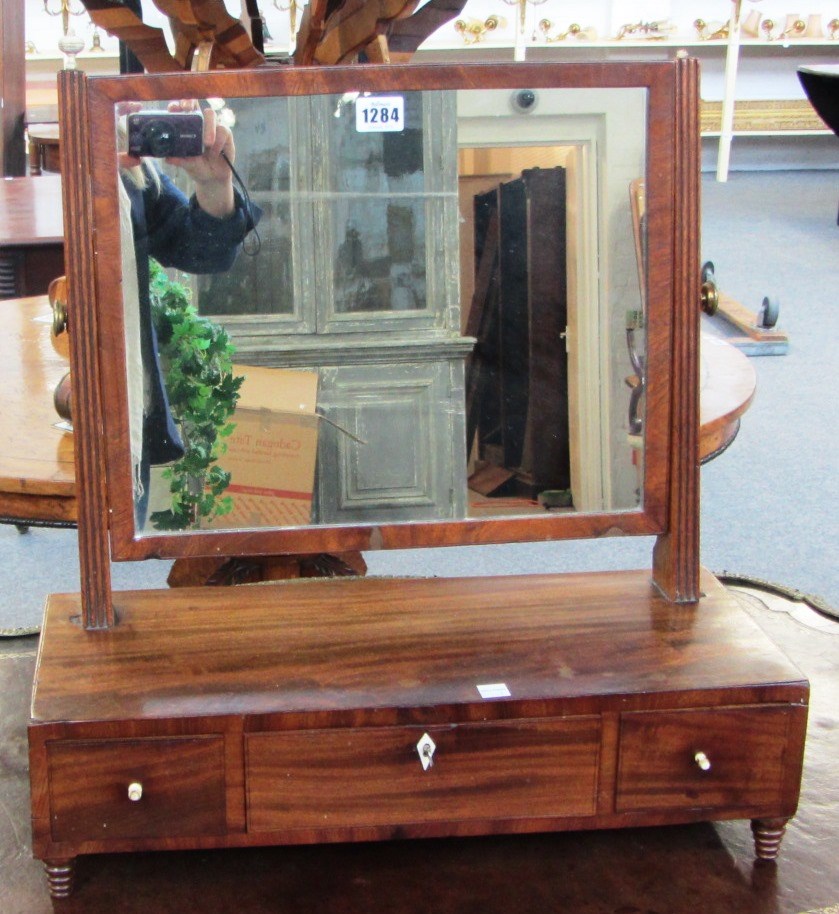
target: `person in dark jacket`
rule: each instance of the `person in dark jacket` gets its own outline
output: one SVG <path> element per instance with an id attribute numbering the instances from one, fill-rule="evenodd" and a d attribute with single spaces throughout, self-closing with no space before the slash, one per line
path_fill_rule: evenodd
<path id="1" fill-rule="evenodd" d="M 211 273 L 228 271 L 235 260 L 243 241 L 259 216 L 233 185 L 232 163 L 236 157 L 232 131 L 216 122 L 215 112 L 210 108 L 204 115 L 204 153 L 199 157 L 166 159 L 167 164 L 180 167 L 192 177 L 195 191 L 189 199 L 151 160 L 135 158 L 124 153 L 120 155 L 121 181 L 130 209 L 133 256 L 124 258 L 123 271 L 135 269 L 125 261 L 136 261 L 137 332 L 139 336 L 139 359 L 142 366 L 142 387 L 134 390 L 134 398 L 142 400 L 142 430 L 135 429 L 132 453 L 134 461 L 136 520 L 139 529 L 145 521 L 150 467 L 169 463 L 184 455 L 184 446 L 170 410 L 159 359 L 157 341 L 152 319 L 149 289 L 150 274 L 149 259 L 154 258 L 162 265 L 193 273 Z M 186 101 L 176 106 L 179 111 L 195 104 Z M 124 289 L 133 288 L 133 276 Z M 126 320 L 126 336 L 132 332 Z M 133 395 L 129 384 L 129 401 Z"/>

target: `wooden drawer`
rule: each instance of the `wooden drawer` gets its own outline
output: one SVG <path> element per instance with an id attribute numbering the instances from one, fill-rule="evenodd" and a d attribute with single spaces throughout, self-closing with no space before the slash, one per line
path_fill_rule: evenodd
<path id="1" fill-rule="evenodd" d="M 457 725 L 446 728 L 381 728 L 257 733 L 246 736 L 246 753 L 249 831 L 259 832 L 292 828 L 343 827 L 508 818 L 593 815 L 595 810 L 600 734 L 600 717 L 588 717 Z M 416 745 L 426 731 L 436 744 L 432 766 L 424 771 Z"/>
<path id="2" fill-rule="evenodd" d="M 225 815 L 223 738 L 219 736 L 71 741 L 56 741 L 47 744 L 52 836 L 54 840 L 100 840 L 196 834 L 219 834 L 225 830 Z M 141 785 L 141 796 L 136 801 L 129 798 L 129 787 L 132 783 Z"/>
<path id="3" fill-rule="evenodd" d="M 617 812 L 654 809 L 737 807 L 770 807 L 779 803 L 783 787 L 785 754 L 788 740 L 788 729 L 794 709 L 787 707 L 750 707 L 724 709 L 626 713 L 621 716 L 620 749 L 616 805 Z"/>

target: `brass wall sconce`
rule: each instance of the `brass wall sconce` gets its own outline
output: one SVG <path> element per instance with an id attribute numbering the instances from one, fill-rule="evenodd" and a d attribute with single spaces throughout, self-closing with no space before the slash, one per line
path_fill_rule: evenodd
<path id="1" fill-rule="evenodd" d="M 783 30 L 778 37 L 780 39 L 796 37 L 802 36 L 806 29 L 806 22 L 802 19 L 795 16 L 788 16 Z"/>
<path id="2" fill-rule="evenodd" d="M 563 32 L 552 35 L 550 33 L 554 25 L 549 19 L 541 19 L 538 24 L 538 28 L 543 34 L 543 40 L 547 43 L 553 43 L 563 41 L 570 37 L 579 40 L 594 40 L 597 36 L 596 30 L 592 27 L 588 27 L 584 29 L 577 23 L 570 24 L 567 29 Z M 538 37 L 534 31 L 533 38 L 534 42 Z"/>
<path id="3" fill-rule="evenodd" d="M 476 19 L 459 19 L 455 21 L 454 26 L 456 32 L 461 35 L 466 45 L 471 45 L 482 41 L 485 34 L 494 31 L 500 26 L 506 25 L 505 21 L 496 15 L 492 15 L 483 21 Z"/>
<path id="4" fill-rule="evenodd" d="M 85 8 L 77 9 L 73 8 L 71 0 L 58 0 L 57 8 L 51 9 L 49 5 L 49 0 L 43 0 L 43 10 L 49 15 L 55 17 L 61 17 L 62 21 L 62 33 L 67 36 L 69 29 L 69 20 L 70 16 L 82 16 L 85 12 Z"/>
<path id="5" fill-rule="evenodd" d="M 830 39 L 835 41 L 839 36 L 839 18 L 834 18 L 828 22 L 828 26 L 827 26 Z"/>
<path id="6" fill-rule="evenodd" d="M 776 24 L 774 20 L 770 19 L 764 19 L 760 26 L 761 31 L 763 32 L 767 40 L 774 41 L 802 37 L 805 33 L 807 29 L 807 23 L 796 15 L 787 15 L 784 26 L 780 32 L 773 34 Z"/>
<path id="7" fill-rule="evenodd" d="M 290 34 L 292 39 L 297 35 L 298 16 L 302 11 L 304 4 L 296 2 L 298 0 L 289 0 L 284 5 L 278 0 L 273 0 L 273 4 L 276 9 L 281 12 L 288 12 L 289 16 L 289 20 Z"/>
<path id="8" fill-rule="evenodd" d="M 713 22 L 709 23 L 699 17 L 693 23 L 698 38 L 703 41 L 718 40 L 723 39 L 728 37 L 730 28 L 730 20 L 721 25 L 717 22 Z"/>
<path id="9" fill-rule="evenodd" d="M 616 37 L 618 40 L 639 35 L 648 40 L 666 40 L 667 34 L 676 30 L 676 26 L 668 20 L 656 20 L 647 22 L 643 21 L 625 24 L 620 27 Z"/>

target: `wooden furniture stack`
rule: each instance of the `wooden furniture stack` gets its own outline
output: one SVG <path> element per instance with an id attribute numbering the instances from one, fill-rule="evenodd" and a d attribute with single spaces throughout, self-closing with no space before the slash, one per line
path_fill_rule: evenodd
<path id="1" fill-rule="evenodd" d="M 698 561 L 699 264 L 698 259 L 698 74 L 694 60 L 668 63 L 570 66 L 342 68 L 88 80 L 73 72 L 62 79 L 67 218 L 78 228 L 67 238 L 74 320 L 72 347 L 82 592 L 49 599 L 34 687 L 30 736 L 34 852 L 46 865 L 53 896 L 68 895 L 78 854 L 633 826 L 734 818 L 751 819 L 757 856 L 773 859 L 799 795 L 809 684 Z M 113 110 L 122 100 L 476 88 L 645 87 L 648 94 L 647 142 L 648 310 L 643 505 L 634 511 L 231 531 L 135 536 L 131 503 L 114 189 Z M 650 570 L 518 577 L 316 580 L 249 588 L 120 593 L 111 591 L 109 559 L 373 549 L 556 539 L 619 533 L 656 536 Z"/>
<path id="2" fill-rule="evenodd" d="M 0 213 L 4 214 L 0 228 L 0 299 L 32 296 L 46 293 L 50 282 L 64 272 L 63 229 L 60 202 L 61 194 L 61 180 L 57 174 L 35 178 L 17 177 L 0 182 Z"/>

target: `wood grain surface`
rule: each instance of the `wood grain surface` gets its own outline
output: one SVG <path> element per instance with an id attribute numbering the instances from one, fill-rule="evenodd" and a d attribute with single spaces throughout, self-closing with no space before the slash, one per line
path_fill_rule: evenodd
<path id="1" fill-rule="evenodd" d="M 83 630 L 78 595 L 51 597 L 38 660 L 29 733 L 34 853 L 52 862 L 101 851 L 222 847 L 614 827 L 737 817 L 776 822 L 796 812 L 809 691 L 805 679 L 712 576 L 704 574 L 699 605 L 677 606 L 657 594 L 646 571 L 607 574 L 470 579 L 353 579 L 261 585 L 229 590 L 201 589 L 119 595 L 116 630 Z M 436 743 L 432 766 L 424 770 L 417 743 L 427 735 Z M 148 806 L 126 801 L 127 787 L 139 782 Z M 700 748 L 712 759 L 710 773 L 695 766 Z M 486 698 L 478 687 L 499 688 L 499 698 Z"/>
<path id="2" fill-rule="evenodd" d="M 398 825 L 403 822 L 432 822 L 440 817 L 442 808 L 450 819 L 559 815 L 582 816 L 595 814 L 600 733 L 598 716 L 560 719 L 467 724 L 457 727 L 428 728 L 436 746 L 433 765 L 424 772 L 415 746 L 427 730 L 421 726 L 247 734 L 246 739 L 246 774 L 249 831 L 259 832 L 298 828 Z"/>
<path id="3" fill-rule="evenodd" d="M 57 426 L 60 420 L 53 406 L 53 390 L 69 368 L 66 336 L 53 340 L 51 333 L 52 314 L 46 296 L 0 302 L 6 329 L 0 337 L 0 375 L 3 393 L 0 399 L 0 516 L 27 521 L 57 521 L 74 522 L 76 518 L 74 457 L 72 434 Z"/>
<path id="4" fill-rule="evenodd" d="M 79 596 L 58 594 L 50 597 L 41 645 L 32 713 L 34 721 L 108 721 L 248 714 L 255 729 L 329 725 L 354 726 L 411 722 L 421 707 L 424 721 L 485 720 L 525 703 L 529 714 L 587 713 L 606 704 L 624 710 L 649 700 L 648 693 L 666 693 L 684 707 L 706 692 L 705 702 L 715 703 L 715 689 L 742 688 L 744 702 L 766 698 L 766 683 L 801 683 L 801 677 L 710 574 L 703 577 L 705 596 L 697 607 L 674 608 L 652 588 L 649 572 L 617 572 L 608 574 L 550 575 L 474 578 L 370 578 L 298 581 L 238 588 L 233 605 L 226 589 L 191 588 L 114 594 L 118 625 L 112 632 L 88 633 L 79 626 Z M 482 700 L 477 685 L 504 682 L 512 696 L 502 704 Z"/>
<path id="5" fill-rule="evenodd" d="M 37 178 L 22 177 L 0 180 L 0 212 L 4 215 L 0 221 L 0 246 L 62 243 L 64 235 L 61 203 L 62 189 L 61 178 L 56 175 L 44 175 Z"/>

